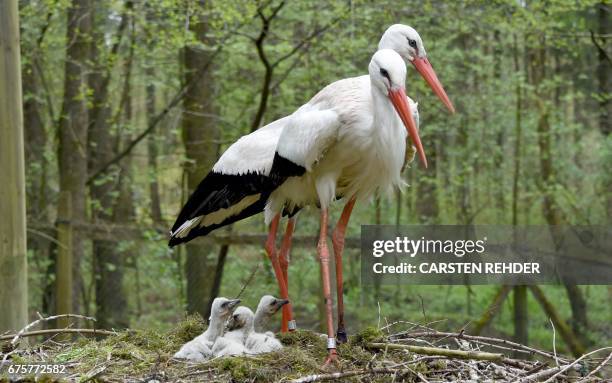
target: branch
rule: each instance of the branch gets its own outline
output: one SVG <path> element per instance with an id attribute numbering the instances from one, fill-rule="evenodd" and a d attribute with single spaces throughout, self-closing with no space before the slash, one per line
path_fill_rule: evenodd
<path id="1" fill-rule="evenodd" d="M 277 66 L 282 62 L 294 55 L 298 51 L 306 44 L 315 38 L 322 34 L 338 22 L 342 17 L 337 17 L 325 26 L 312 32 L 312 33 L 301 41 L 289 52 L 275 61 L 272 65 L 273 68 Z"/>
<path id="2" fill-rule="evenodd" d="M 91 116 L 90 127 L 96 126 L 102 106 L 108 103 L 109 85 L 111 77 L 113 59 L 117 54 L 123 38 L 124 32 L 128 25 L 130 17 L 129 12 L 133 8 L 133 4 L 132 0 L 127 0 L 124 4 L 124 8 L 121 15 L 121 22 L 117 28 L 116 37 L 117 39 L 111 48 L 111 50 L 107 58 L 107 62 L 104 68 L 104 72 L 99 82 L 95 85 L 96 93 L 93 98 L 93 107 L 91 110 Z M 94 51 L 97 51 L 97 48 L 93 47 Z"/>
<path id="3" fill-rule="evenodd" d="M 502 353 L 494 353 L 475 351 L 467 351 L 434 347 L 429 347 L 388 343 L 368 343 L 367 348 L 383 350 L 387 349 L 396 350 L 407 350 L 411 352 L 426 355 L 435 355 L 444 356 L 449 358 L 466 359 L 472 359 L 499 362 L 505 362 L 506 358 Z"/>
<path id="4" fill-rule="evenodd" d="M 264 42 L 268 34 L 271 22 L 276 16 L 285 3 L 283 0 L 277 7 L 275 7 L 271 15 L 267 18 L 263 13 L 263 8 L 258 8 L 257 13 L 262 22 L 262 27 L 259 36 L 254 41 L 258 55 L 265 69 L 264 79 L 260 95 L 260 100 L 257 111 L 251 125 L 251 132 L 255 131 L 260 125 L 267 106 L 267 101 L 269 97 L 270 89 L 270 85 L 274 68 L 270 63 L 265 53 L 264 46 Z"/>
<path id="5" fill-rule="evenodd" d="M 595 350 L 583 355 L 579 358 L 575 360 L 571 363 L 565 366 L 558 372 L 554 375 L 547 379 L 544 383 L 548 383 L 553 381 L 554 379 L 568 370 L 574 366 L 580 361 L 591 355 L 599 352 L 605 350 L 611 350 L 612 348 L 612 347 L 604 347 L 599 349 Z"/>
<path id="6" fill-rule="evenodd" d="M 93 329 L 83 329 L 67 328 L 62 329 L 51 329 L 39 330 L 21 333 L 19 337 L 29 337 L 34 336 L 54 334 L 71 333 L 83 334 L 104 335 L 108 336 L 117 335 L 117 333 L 113 331 Z M 17 335 L 15 334 L 9 334 L 0 336 L 0 340 L 8 340 Z"/>
<path id="7" fill-rule="evenodd" d="M 113 158 L 107 162 L 91 175 L 87 179 L 86 184 L 88 185 L 107 171 L 109 167 L 119 162 L 132 151 L 135 146 L 154 130 L 157 125 L 184 97 L 187 93 L 205 72 L 207 71 L 215 57 L 219 54 L 223 47 L 223 42 L 217 48 L 210 58 L 195 74 L 191 82 L 183 85 L 164 109 L 153 118 L 149 123 L 146 129 L 133 140 L 119 153 Z"/>
<path id="8" fill-rule="evenodd" d="M 335 380 L 362 375 L 377 374 L 393 374 L 400 373 L 402 374 L 410 372 L 414 374 L 415 373 L 412 369 L 390 368 L 383 367 L 381 368 L 376 368 L 357 370 L 324 374 L 315 374 L 306 376 L 296 379 L 289 381 L 291 383 L 309 383 L 314 382 Z"/>
<path id="9" fill-rule="evenodd" d="M 483 336 L 468 335 L 463 333 L 436 332 L 432 331 L 427 331 L 429 332 L 401 333 L 393 336 L 393 338 L 419 338 L 423 337 L 440 338 L 461 338 L 470 341 L 482 341 L 494 343 L 499 343 L 511 347 L 530 352 L 532 354 L 536 354 L 554 360 L 554 355 L 550 353 L 526 346 L 522 344 L 507 340 Z"/>
<path id="10" fill-rule="evenodd" d="M 39 314 L 39 319 L 29 324 L 20 330 L 13 338 L 10 343 L 13 347 L 17 342 L 20 337 L 24 334 L 31 328 L 42 322 L 46 322 L 57 319 L 62 318 L 78 318 L 96 322 L 96 319 L 92 317 L 88 317 L 80 315 L 74 314 L 63 314 L 51 316 L 45 318 Z"/>
<path id="11" fill-rule="evenodd" d="M 601 55 L 607 60 L 609 64 L 612 64 L 612 60 L 608 55 L 605 49 L 597 42 L 595 34 L 592 30 L 590 30 L 590 34 L 591 40 L 595 46 L 598 50 Z"/>
<path id="12" fill-rule="evenodd" d="M 609 363 L 612 359 L 612 351 L 608 356 L 608 357 L 603 360 L 597 367 L 588 374 L 585 378 L 586 379 L 594 375 L 604 367 L 609 365 Z"/>

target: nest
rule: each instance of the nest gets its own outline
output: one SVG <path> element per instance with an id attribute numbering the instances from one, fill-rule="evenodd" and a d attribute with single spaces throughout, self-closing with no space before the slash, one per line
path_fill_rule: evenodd
<path id="1" fill-rule="evenodd" d="M 471 336 L 461 333 L 444 333 L 421 325 L 402 322 L 407 327 L 405 331 L 391 334 L 388 327 L 381 329 L 369 327 L 349 338 L 349 342 L 338 347 L 340 361 L 337 365 L 321 366 L 327 354 L 325 337 L 314 332 L 301 330 L 278 336 L 285 346 L 282 351 L 248 357 L 229 357 L 214 359 L 201 363 L 191 363 L 172 359 L 172 355 L 186 342 L 203 331 L 204 325 L 198 318 L 190 317 L 169 332 L 145 331 L 104 332 L 103 337 L 81 337 L 75 340 L 59 341 L 58 334 L 38 344 L 20 342 L 30 334 L 23 332 L 14 343 L 15 337 L 3 344 L 0 360 L 4 360 L 4 365 L 0 370 L 0 380 L 25 381 L 33 380 L 52 381 L 58 377 L 48 376 L 7 375 L 10 364 L 59 363 L 66 365 L 68 373 L 60 378 L 64 381 L 148 382 L 154 383 L 170 381 L 259 382 L 283 381 L 290 382 L 346 381 L 355 382 L 602 382 L 610 371 L 611 347 L 596 350 L 576 359 L 565 357 L 498 338 Z M 79 330 L 89 333 L 93 330 Z"/>

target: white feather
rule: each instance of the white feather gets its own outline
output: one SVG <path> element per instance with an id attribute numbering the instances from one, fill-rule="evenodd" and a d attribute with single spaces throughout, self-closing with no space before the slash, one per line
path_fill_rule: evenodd
<path id="1" fill-rule="evenodd" d="M 245 344 L 246 348 L 250 354 L 257 354 L 273 352 L 282 349 L 282 345 L 279 340 L 272 336 L 266 334 L 253 332 L 255 333 L 250 334 Z"/>
<path id="2" fill-rule="evenodd" d="M 300 206 L 316 204 L 326 209 L 337 195 L 354 196 L 360 199 L 368 198 L 377 192 L 387 192 L 404 185 L 401 175 L 406 149 L 407 132 L 387 95 L 386 85 L 377 73 L 383 64 L 397 84 L 404 84 L 406 71 L 405 64 L 396 52 L 382 49 L 374 55 L 370 67 L 370 75 L 337 81 L 320 91 L 311 101 L 296 112 L 303 127 L 302 139 L 294 133 L 295 126 L 289 125 L 284 129 L 279 142 L 279 151 L 282 147 L 288 154 L 288 148 L 293 148 L 293 158 L 306 159 L 303 163 L 311 168 L 304 176 L 291 178 L 273 192 L 266 206 L 266 220 L 270 219 L 284 207 Z M 331 121 L 330 115 L 338 116 L 325 126 L 321 121 Z M 308 159 L 316 158 L 317 162 L 309 165 Z M 302 118 L 303 110 L 307 112 L 308 119 Z M 284 142 L 285 138 L 294 140 L 290 144 Z M 334 141 L 329 140 L 333 132 Z M 321 142 L 328 145 L 315 144 Z"/>
<path id="3" fill-rule="evenodd" d="M 282 130 L 290 117 L 286 117 L 275 121 L 247 135 L 243 136 L 228 148 L 222 155 L 214 166 L 213 171 L 223 174 L 228 174 L 239 175 L 249 173 L 254 173 L 268 175 L 272 165 L 275 150 Z"/>
<path id="4" fill-rule="evenodd" d="M 308 104 L 299 109 L 291 115 L 281 133 L 276 151 L 283 157 L 293 162 L 306 168 L 307 171 L 311 171 L 313 166 L 327 150 L 337 139 L 338 128 L 340 124 L 337 113 L 332 110 L 320 110 L 317 106 Z"/>

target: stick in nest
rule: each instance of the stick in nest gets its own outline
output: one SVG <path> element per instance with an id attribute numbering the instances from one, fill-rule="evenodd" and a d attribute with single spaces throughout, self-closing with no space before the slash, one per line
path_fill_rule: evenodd
<path id="1" fill-rule="evenodd" d="M 612 349 L 612 347 L 605 347 L 593 351 L 583 355 L 577 359 L 563 367 L 561 370 L 554 375 L 547 379 L 544 383 L 548 383 L 553 381 L 556 377 L 562 374 L 571 368 L 579 362 L 589 356 L 604 350 L 608 350 Z"/>
<path id="2" fill-rule="evenodd" d="M 96 320 L 95 318 L 74 314 L 63 314 L 52 316 L 47 317 L 43 317 L 40 313 L 37 313 L 39 319 L 30 323 L 20 330 L 14 337 L 10 343 L 14 347 L 21 336 L 25 333 L 31 328 L 42 322 L 46 322 L 57 319 L 62 318 L 78 318 L 87 320 L 95 322 Z"/>

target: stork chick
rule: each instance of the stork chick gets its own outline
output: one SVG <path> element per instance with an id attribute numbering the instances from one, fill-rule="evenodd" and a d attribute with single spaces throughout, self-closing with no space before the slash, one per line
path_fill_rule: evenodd
<path id="1" fill-rule="evenodd" d="M 203 361 L 213 356 L 212 349 L 215 340 L 223 334 L 224 324 L 239 303 L 240 299 L 235 299 L 231 300 L 223 297 L 218 297 L 213 302 L 211 309 L 211 316 L 209 320 L 209 325 L 206 331 L 192 340 L 183 345 L 179 351 L 174 354 L 174 358 L 184 359 L 194 361 Z"/>
<path id="2" fill-rule="evenodd" d="M 246 317 L 245 324 L 245 331 L 248 335 L 245 342 L 245 346 L 249 354 L 258 354 L 272 352 L 282 349 L 282 345 L 278 339 L 276 339 L 273 333 L 269 331 L 265 333 L 262 333 L 255 331 L 254 324 L 257 314 L 254 316 L 252 312 L 244 310 L 246 311 L 239 313 Z M 257 311 L 260 315 L 260 324 L 265 325 L 269 319 L 274 313 L 270 314 L 270 298 L 274 297 L 264 296 L 261 301 Z M 274 302 L 273 305 L 276 306 L 276 313 L 286 302 Z M 254 319 L 248 319 L 249 316 Z"/>
<path id="3" fill-rule="evenodd" d="M 247 339 L 253 330 L 254 313 L 247 306 L 240 306 L 234 311 L 233 315 L 229 318 L 226 326 L 228 331 L 224 336 L 217 338 L 212 348 L 213 355 L 217 357 L 243 355 L 249 353 L 245 345 Z"/>
<path id="4" fill-rule="evenodd" d="M 278 299 L 273 296 L 269 295 L 265 295 L 261 298 L 256 310 L 254 320 L 254 331 L 260 333 L 265 333 L 268 335 L 274 336 L 272 332 L 268 331 L 270 323 L 270 319 L 284 306 L 290 302 L 286 299 Z"/>

